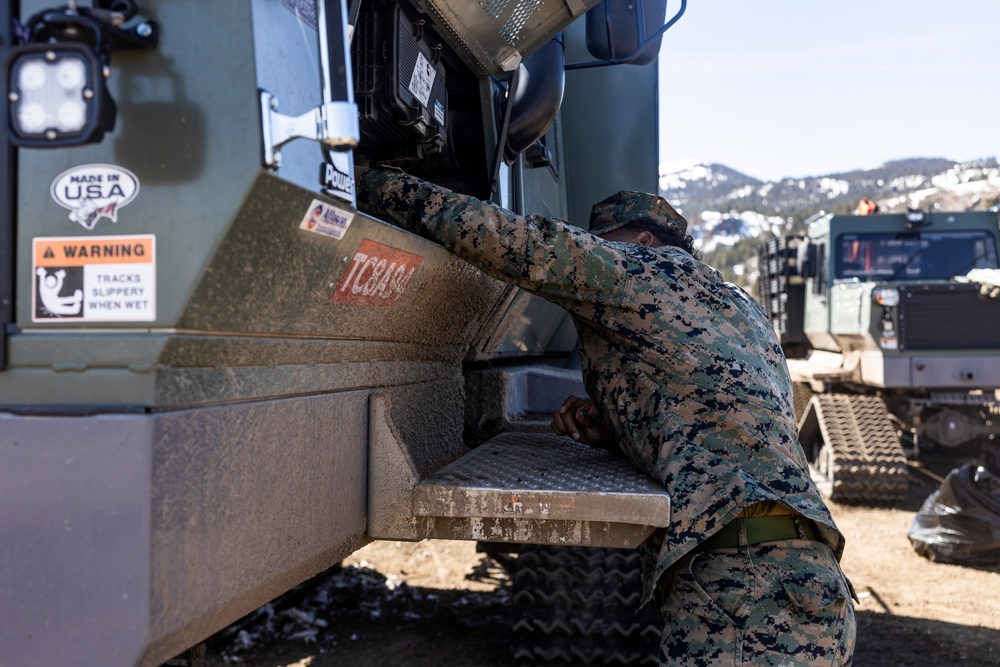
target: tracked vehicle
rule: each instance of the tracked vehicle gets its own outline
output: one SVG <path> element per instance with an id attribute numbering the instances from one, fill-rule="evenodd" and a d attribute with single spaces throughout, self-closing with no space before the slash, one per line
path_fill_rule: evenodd
<path id="1" fill-rule="evenodd" d="M 591 203 L 624 188 L 656 189 L 656 55 L 661 35 L 685 10 L 646 3 L 431 0 L 97 0 L 58 6 L 44 0 L 1 0 L 0 39 L 7 88 L 0 135 L 0 501 L 0 665 L 159 665 L 373 539 L 447 538 L 630 548 L 669 519 L 669 497 L 632 469 L 607 480 L 608 463 L 564 439 L 552 444 L 523 435 L 482 445 L 467 462 L 465 440 L 487 440 L 505 425 L 544 411 L 581 385 L 569 361 L 576 335 L 563 311 L 484 276 L 438 247 L 355 209 L 354 166 L 385 163 L 513 209 L 586 221 Z M 521 463 L 594 472 L 557 483 L 530 468 L 509 475 Z M 543 445 L 549 459 L 524 454 Z"/>
<path id="2" fill-rule="evenodd" d="M 996 447 L 992 439 L 1000 432 L 1000 406 L 996 391 L 1000 384 L 1000 302 L 997 297 L 998 217 L 995 212 L 931 213 L 912 211 L 906 214 L 846 215 L 821 216 L 810 223 L 807 234 L 775 238 L 760 247 L 760 297 L 773 322 L 790 362 L 800 436 L 822 490 L 835 501 L 889 504 L 902 498 L 907 488 L 907 456 L 915 457 L 926 448 Z"/>

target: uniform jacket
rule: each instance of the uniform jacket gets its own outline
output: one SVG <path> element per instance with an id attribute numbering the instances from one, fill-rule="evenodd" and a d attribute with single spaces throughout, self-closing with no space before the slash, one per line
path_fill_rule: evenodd
<path id="1" fill-rule="evenodd" d="M 587 392 L 614 430 L 617 443 L 634 464 L 664 485 L 673 501 L 670 527 L 649 540 L 653 558 L 647 558 L 647 597 L 662 572 L 753 503 L 776 500 L 815 521 L 839 560 L 845 543 L 810 477 L 794 421 L 791 382 L 784 357 L 769 321 L 759 304 L 741 289 L 722 280 L 721 274 L 677 247 L 652 248 L 603 240 L 560 219 L 516 215 L 491 203 L 464 196 L 395 171 L 370 170 L 359 181 L 359 205 L 380 218 L 435 241 L 488 274 L 558 304 L 572 314 L 578 332 L 581 363 Z"/>

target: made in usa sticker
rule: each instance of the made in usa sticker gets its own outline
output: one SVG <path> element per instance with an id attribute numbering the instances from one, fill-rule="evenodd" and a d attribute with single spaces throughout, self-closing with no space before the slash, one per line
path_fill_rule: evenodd
<path id="1" fill-rule="evenodd" d="M 103 217 L 117 224 L 119 211 L 135 199 L 140 187 L 138 178 L 131 171 L 115 165 L 103 164 L 85 164 L 67 170 L 58 175 L 51 184 L 50 194 L 57 203 L 70 211 L 68 218 L 91 231 Z"/>

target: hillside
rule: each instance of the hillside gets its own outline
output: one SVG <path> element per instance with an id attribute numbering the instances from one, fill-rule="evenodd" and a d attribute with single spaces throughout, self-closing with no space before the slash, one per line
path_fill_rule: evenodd
<path id="1" fill-rule="evenodd" d="M 926 210 L 984 210 L 1000 204 L 1000 165 L 995 157 L 962 163 L 940 158 L 912 158 L 847 172 L 774 181 L 762 181 L 725 166 L 716 164 L 694 164 L 660 173 L 660 194 L 666 198 L 688 219 L 691 233 L 708 263 L 721 270 L 728 279 L 755 290 L 756 272 L 755 249 L 760 240 L 771 235 L 801 231 L 807 219 L 818 213 L 849 213 L 855 211 L 860 198 L 873 199 L 883 212 L 901 212 L 911 208 Z"/>

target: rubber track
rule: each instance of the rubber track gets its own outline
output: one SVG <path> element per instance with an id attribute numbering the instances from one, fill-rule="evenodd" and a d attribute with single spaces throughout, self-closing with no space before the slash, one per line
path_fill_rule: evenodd
<path id="1" fill-rule="evenodd" d="M 907 463 L 894 426 L 888 416 L 888 410 L 884 402 L 876 396 L 839 394 L 823 394 L 812 397 L 811 407 L 816 410 L 825 446 L 810 465 L 820 487 L 835 502 L 862 504 L 894 504 L 903 499 L 907 491 Z"/>
<path id="2" fill-rule="evenodd" d="M 653 603 L 639 609 L 642 591 L 640 558 L 635 550 L 627 550 L 525 545 L 511 568 L 512 586 L 512 648 L 514 663 L 517 667 L 540 666 L 656 665 L 662 623 Z"/>
<path id="3" fill-rule="evenodd" d="M 793 402 L 795 419 L 796 423 L 800 422 L 814 393 L 810 385 L 805 382 L 795 382 L 793 385 Z"/>

